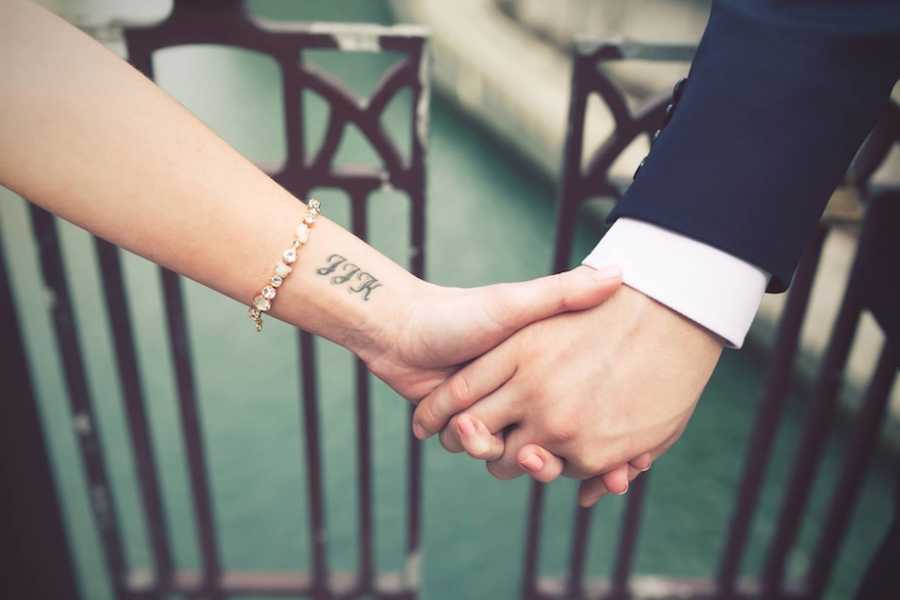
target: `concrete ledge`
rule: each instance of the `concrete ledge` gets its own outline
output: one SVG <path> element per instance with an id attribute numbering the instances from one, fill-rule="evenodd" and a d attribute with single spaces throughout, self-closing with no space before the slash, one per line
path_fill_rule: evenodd
<path id="1" fill-rule="evenodd" d="M 492 0 L 457 0 L 452 3 L 393 0 L 392 6 L 400 21 L 426 24 L 431 30 L 434 79 L 438 87 L 488 128 L 506 140 L 519 152 L 543 171 L 556 179 L 559 173 L 568 107 L 571 68 L 568 55 L 553 45 L 536 43 L 535 36 L 501 13 Z M 598 103 L 589 112 L 585 138 L 590 146 L 598 144 L 612 129 L 612 118 Z M 646 144 L 632 146 L 615 167 L 614 174 L 629 178 L 647 150 Z"/>

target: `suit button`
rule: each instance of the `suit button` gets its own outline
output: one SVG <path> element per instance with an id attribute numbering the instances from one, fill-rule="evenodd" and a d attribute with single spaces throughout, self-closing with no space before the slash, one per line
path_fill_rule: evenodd
<path id="1" fill-rule="evenodd" d="M 674 113 L 674 104 L 669 103 L 666 107 L 663 119 L 663 123 L 662 126 L 664 127 L 668 125 Z"/>
<path id="2" fill-rule="evenodd" d="M 651 145 L 655 144 L 661 133 L 661 129 L 657 130 L 656 130 L 652 136 L 651 141 Z"/>
<path id="3" fill-rule="evenodd" d="M 672 102 L 677 105 L 682 95 L 687 78 L 683 78 L 674 85 L 672 93 Z"/>
<path id="4" fill-rule="evenodd" d="M 637 177 L 639 172 L 644 165 L 646 161 L 645 157 L 639 164 L 635 171 L 633 175 L 633 179 Z"/>

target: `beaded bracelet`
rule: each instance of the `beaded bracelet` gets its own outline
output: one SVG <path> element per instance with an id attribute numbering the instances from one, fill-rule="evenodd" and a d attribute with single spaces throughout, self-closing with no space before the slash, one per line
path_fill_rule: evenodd
<path id="1" fill-rule="evenodd" d="M 274 273 L 269 281 L 253 299 L 248 311 L 249 318 L 255 323 L 257 332 L 261 332 L 263 326 L 262 315 L 271 309 L 273 301 L 277 294 L 277 290 L 284 282 L 292 270 L 291 265 L 296 261 L 299 248 L 308 242 L 310 229 L 315 223 L 320 213 L 320 201 L 311 198 L 307 206 L 307 211 L 303 219 L 296 229 L 295 236 L 290 248 L 286 249 L 282 254 L 281 259 L 275 266 Z"/>

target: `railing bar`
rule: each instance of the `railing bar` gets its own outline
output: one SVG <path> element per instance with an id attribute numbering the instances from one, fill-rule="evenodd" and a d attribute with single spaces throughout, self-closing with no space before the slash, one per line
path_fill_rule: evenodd
<path id="1" fill-rule="evenodd" d="M 865 600 L 876 599 L 884 593 L 886 582 L 897 582 L 897 556 L 900 556 L 900 477 L 894 481 L 893 500 L 893 512 L 890 523 L 883 530 L 881 539 L 862 574 L 854 595 L 854 600 Z"/>
<path id="2" fill-rule="evenodd" d="M 420 556 L 419 548 L 421 541 L 421 507 L 422 485 L 422 446 L 419 440 L 413 435 L 411 429 L 407 424 L 408 454 L 408 500 L 407 523 L 407 557 L 406 576 L 409 586 L 417 587 L 419 582 Z M 409 406 L 409 422 L 411 422 L 415 406 Z"/>
<path id="3" fill-rule="evenodd" d="M 761 404 L 745 455 L 743 472 L 734 513 L 731 518 L 729 530 L 717 576 L 718 589 L 726 596 L 734 591 L 754 512 L 757 507 L 763 480 L 774 446 L 774 442 L 789 389 L 801 331 L 808 305 L 811 290 L 827 231 L 823 226 L 818 226 L 813 240 L 803 256 L 791 287 L 780 323 L 771 362 L 771 368 Z"/>
<path id="4" fill-rule="evenodd" d="M 576 506 L 574 523 L 572 544 L 568 571 L 566 579 L 566 591 L 568 596 L 581 597 L 584 592 L 584 571 L 587 555 L 587 544 L 591 527 L 592 509 Z"/>
<path id="5" fill-rule="evenodd" d="M 882 350 L 874 376 L 867 389 L 843 463 L 835 492 L 830 502 L 820 537 L 815 550 L 807 578 L 811 598 L 822 597 L 830 576 L 863 484 L 865 472 L 878 441 L 878 436 L 900 360 L 895 346 L 890 342 L 886 342 Z"/>
<path id="6" fill-rule="evenodd" d="M 0 341 L 0 356 L 4 357 L 3 372 L 4 410 L 0 433 L 0 480 L 4 481 L 3 512 L 0 522 L 0 537 L 9 550 L 4 565 L 3 588 L 9 597 L 27 591 L 33 597 L 79 600 L 83 598 L 78 585 L 71 544 L 64 521 L 59 482 L 55 474 L 48 444 L 48 429 L 44 425 L 34 383 L 33 373 L 23 335 L 22 319 L 28 310 L 17 310 L 11 281 L 9 277 L 3 240 L 0 234 L 0 319 L 5 325 Z"/>
<path id="7" fill-rule="evenodd" d="M 417 66 L 417 78 L 411 85 L 413 106 L 410 116 L 410 162 L 407 185 L 410 202 L 410 248 L 409 265 L 414 276 L 425 278 L 425 251 L 426 187 L 427 183 L 425 162 L 430 94 L 427 57 L 423 41 L 415 53 L 411 53 L 410 58 Z M 418 597 L 421 564 L 420 553 L 422 512 L 423 464 L 423 445 L 413 434 L 410 425 L 415 407 L 410 405 L 406 426 L 408 443 L 407 520 L 407 551 L 405 575 L 407 586 L 412 589 L 412 600 Z"/>
<path id="8" fill-rule="evenodd" d="M 858 252 L 825 355 L 817 377 L 809 415 L 797 450 L 775 531 L 768 547 L 762 573 L 762 589 L 765 596 L 776 596 L 783 586 L 787 560 L 796 539 L 824 447 L 836 410 L 842 375 L 861 313 L 861 294 L 860 258 Z"/>
<path id="9" fill-rule="evenodd" d="M 105 564 L 112 579 L 114 596 L 119 599 L 129 598 L 125 588 L 127 567 L 117 513 L 104 455 L 99 423 L 89 390 L 79 342 L 76 322 L 68 286 L 65 276 L 62 255 L 54 217 L 37 205 L 29 203 L 30 218 L 39 254 L 43 283 L 52 296 L 49 307 L 62 365 L 72 423 L 78 442 L 82 466 L 89 488 L 89 500 L 93 516 L 100 534 Z"/>
<path id="10" fill-rule="evenodd" d="M 410 116 L 410 146 L 409 193 L 411 208 L 410 240 L 411 246 L 410 267 L 414 275 L 425 278 L 425 230 L 427 190 L 426 163 L 429 106 L 430 98 L 430 83 L 428 75 L 428 61 L 423 42 L 415 56 L 418 66 L 418 77 L 412 85 L 413 109 Z"/>
<path id="11" fill-rule="evenodd" d="M 298 335 L 302 374 L 301 391 L 303 413 L 307 487 L 309 503 L 308 515 L 310 531 L 310 544 L 312 552 L 312 585 L 316 597 L 325 592 L 328 586 L 328 572 L 326 538 L 326 529 L 320 434 L 316 362 L 314 340 L 311 334 L 301 331 Z"/>
<path id="12" fill-rule="evenodd" d="M 170 351 L 175 371 L 181 430 L 186 449 L 192 500 L 200 546 L 201 559 L 203 566 L 204 589 L 211 598 L 223 598 L 219 591 L 221 571 L 209 483 L 206 468 L 205 453 L 199 406 L 196 397 L 191 355 L 180 278 L 176 273 L 161 267 L 160 271 L 163 288 Z"/>
<path id="13" fill-rule="evenodd" d="M 115 246 L 95 236 L 95 250 L 98 258 L 103 285 L 104 299 L 109 316 L 118 374 L 124 400 L 126 416 L 144 512 L 145 523 L 149 534 L 158 583 L 162 589 L 167 589 L 173 568 L 166 516 L 164 511 L 152 437 L 145 407 L 133 332 L 125 289 L 119 252 Z"/>
<path id="14" fill-rule="evenodd" d="M 285 170 L 302 169 L 305 161 L 305 139 L 304 130 L 305 126 L 304 117 L 305 112 L 302 101 L 303 83 L 298 74 L 302 66 L 302 54 L 300 48 L 291 46 L 279 59 L 282 73 L 282 92 L 286 137 L 285 142 L 287 155 Z"/>
<path id="15" fill-rule="evenodd" d="M 218 554 L 217 539 L 211 505 L 211 498 L 205 464 L 205 455 L 200 416 L 196 397 L 190 350 L 180 280 L 177 274 L 161 267 L 160 274 L 163 289 L 169 345 L 175 371 L 177 399 L 180 417 L 180 426 L 186 449 L 192 501 L 203 567 L 205 593 L 215 600 L 223 597 L 219 591 L 221 568 Z M 139 29 L 130 31 L 126 29 L 125 37 L 129 62 L 149 79 L 155 80 L 152 58 L 153 47 L 148 45 L 145 38 L 141 38 Z M 134 39 L 145 39 L 142 44 Z"/>
<path id="16" fill-rule="evenodd" d="M 636 549 L 641 517 L 649 473 L 645 473 L 631 483 L 627 497 L 627 501 L 620 539 L 611 581 L 612 597 L 619 598 L 627 598 L 629 593 L 629 582 Z"/>
<path id="17" fill-rule="evenodd" d="M 594 67 L 582 57 L 575 56 L 573 60 L 570 97 L 563 154 L 562 175 L 556 213 L 553 261 L 550 272 L 556 273 L 567 270 L 576 223 L 577 209 L 583 196 L 581 166 L 583 151 L 583 131 L 590 88 L 586 84 L 586 70 Z"/>
<path id="18" fill-rule="evenodd" d="M 305 82 L 300 75 L 304 50 L 318 46 L 323 36 L 305 31 L 266 33 L 255 26 L 249 27 L 237 1 L 209 16 L 187 1 L 177 4 L 171 17 L 156 27 L 125 29 L 133 64 L 147 76 L 153 78 L 151 53 L 159 48 L 191 42 L 215 43 L 219 40 L 233 41 L 233 26 L 246 46 L 258 49 L 274 57 L 281 67 L 284 85 L 282 93 L 287 134 L 288 156 L 283 167 L 272 170 L 278 181 L 296 194 L 311 187 L 335 187 L 345 190 L 354 201 L 354 231 L 365 236 L 365 195 L 386 183 L 408 192 L 414 203 L 411 265 L 414 273 L 421 275 L 424 271 L 425 133 L 427 129 L 428 88 L 427 63 L 424 59 L 425 41 L 423 37 L 380 35 L 381 48 L 406 52 L 417 65 L 417 78 L 412 84 L 416 106 L 410 117 L 413 124 L 410 169 L 391 173 L 392 180 L 386 180 L 383 172 L 318 164 L 309 169 L 305 164 L 304 113 L 302 99 Z M 325 524 L 317 401 L 315 397 L 313 338 L 301 335 L 300 344 L 304 363 L 309 360 L 303 382 L 308 470 L 313 548 L 313 580 L 329 598 L 339 594 L 330 588 L 325 549 Z M 373 518 L 369 384 L 369 377 L 362 364 L 357 362 L 357 416 L 360 480 L 360 526 L 361 530 L 359 592 L 373 591 L 376 571 L 373 554 L 374 522 Z M 409 468 L 409 528 L 407 532 L 410 564 L 414 564 L 420 537 L 421 513 L 421 445 L 411 441 Z M 375 144 L 380 155 L 390 155 L 391 144 Z M 207 520 L 196 509 L 199 528 L 206 520 L 213 534 L 211 514 Z M 338 49 L 334 36 L 327 34 L 326 45 Z M 326 100 L 334 111 L 336 100 L 327 95 Z M 360 123 L 348 119 L 361 127 L 370 122 Z M 341 113 L 342 119 L 353 117 Z"/>
<path id="19" fill-rule="evenodd" d="M 366 365 L 360 360 L 356 360 L 356 414 L 358 493 L 358 509 L 360 536 L 359 549 L 359 582 L 361 590 L 371 591 L 374 577 L 373 538 L 374 533 L 371 456 L 372 452 L 369 373 Z M 363 240 L 367 240 L 367 192 L 356 189 L 351 191 L 351 221 L 353 233 Z"/>
<path id="20" fill-rule="evenodd" d="M 372 450 L 370 405 L 368 371 L 366 365 L 360 360 L 356 360 L 356 383 L 357 399 L 356 406 L 358 495 L 358 508 L 360 535 L 359 548 L 359 565 L 360 583 L 363 589 L 370 590 L 374 574 L 373 545 L 374 526 L 373 507 L 371 455 Z"/>
<path id="21" fill-rule="evenodd" d="M 544 498 L 544 484 L 534 480 L 530 486 L 529 501 L 529 508 L 526 529 L 525 552 L 523 570 L 523 599 L 528 600 L 537 597 L 538 583 L 538 568 L 541 533 L 541 528 Z"/>

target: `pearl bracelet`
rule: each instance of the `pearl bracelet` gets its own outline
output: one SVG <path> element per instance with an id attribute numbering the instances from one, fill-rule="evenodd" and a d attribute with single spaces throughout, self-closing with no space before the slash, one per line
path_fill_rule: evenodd
<path id="1" fill-rule="evenodd" d="M 297 251 L 308 242 L 311 228 L 315 223 L 320 213 L 320 202 L 315 199 L 310 199 L 307 206 L 307 212 L 300 224 L 296 227 L 295 236 L 290 247 L 283 252 L 280 261 L 274 266 L 274 273 L 269 281 L 253 299 L 248 311 L 248 316 L 255 324 L 257 332 L 261 332 L 263 326 L 262 315 L 271 309 L 273 301 L 277 294 L 277 289 L 282 285 L 293 269 L 291 265 L 297 260 Z"/>

